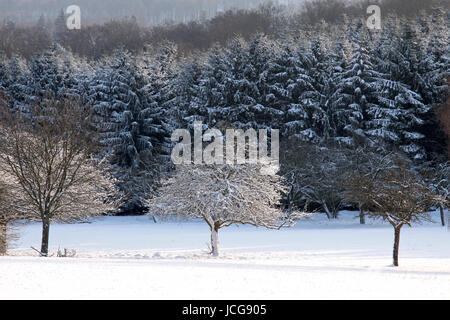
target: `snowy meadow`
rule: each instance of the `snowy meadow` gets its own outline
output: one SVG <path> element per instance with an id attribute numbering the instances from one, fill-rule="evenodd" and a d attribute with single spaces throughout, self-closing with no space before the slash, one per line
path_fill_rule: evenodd
<path id="1" fill-rule="evenodd" d="M 220 241 L 222 255 L 216 259 L 210 256 L 207 248 L 209 229 L 202 221 L 167 221 L 155 223 L 147 217 L 113 217 L 97 218 L 90 223 L 70 225 L 54 224 L 51 231 L 51 257 L 42 260 L 29 246 L 39 246 L 41 229 L 39 224 L 30 224 L 19 229 L 21 239 L 8 257 L 0 257 L 0 299 L 24 298 L 29 299 L 264 299 L 450 299 L 450 251 L 448 247 L 450 232 L 438 223 L 418 225 L 403 230 L 400 253 L 402 265 L 396 269 L 391 265 L 392 227 L 388 224 L 369 220 L 366 225 L 360 225 L 355 212 L 345 211 L 338 220 L 330 221 L 322 214 L 300 220 L 293 228 L 281 230 L 269 230 L 247 226 L 230 227 L 223 230 Z M 74 258 L 56 258 L 56 251 L 63 248 L 77 250 Z M 438 222 L 440 216 L 436 213 L 432 217 Z"/>
<path id="2" fill-rule="evenodd" d="M 55 20 L 43 14 L 37 22 L 24 25 L 8 20 L 0 25 L 0 299 L 450 299 L 450 94 L 450 19 L 448 1 L 392 0 L 367 1 L 312 0 L 299 7 L 269 4 L 246 10 L 217 8 L 212 19 L 203 14 L 179 24 L 174 21 L 155 26 L 141 25 L 134 16 L 90 26 L 83 17 L 88 8 L 81 4 L 63 9 Z"/>

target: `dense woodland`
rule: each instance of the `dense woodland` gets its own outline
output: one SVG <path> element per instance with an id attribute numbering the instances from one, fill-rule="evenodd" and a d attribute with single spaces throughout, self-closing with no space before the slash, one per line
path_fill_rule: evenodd
<path id="1" fill-rule="evenodd" d="M 120 214 L 133 214 L 146 212 L 145 201 L 158 187 L 159 178 L 170 171 L 171 132 L 178 128 L 190 128 L 195 120 L 202 121 L 206 128 L 279 128 L 281 135 L 281 173 L 290 183 L 290 190 L 285 199 L 286 206 L 325 211 L 330 218 L 337 218 L 339 210 L 346 207 L 361 208 L 361 200 L 347 195 L 352 186 L 344 186 L 349 174 L 374 169 L 368 162 L 385 157 L 397 158 L 434 185 L 437 190 L 449 191 L 448 180 L 437 178 L 448 173 L 450 114 L 448 98 L 449 64 L 449 18 L 446 7 L 425 7 L 415 11 L 395 9 L 395 5 L 404 1 L 390 1 L 392 14 L 383 16 L 383 30 L 369 30 L 366 26 L 367 15 L 361 7 L 331 6 L 332 1 L 317 1 L 309 4 L 304 11 L 289 15 L 283 14 L 283 9 L 270 5 L 254 10 L 228 11 L 207 21 L 143 28 L 132 18 L 69 31 L 64 27 L 64 16 L 60 15 L 52 24 L 42 18 L 35 26 L 18 26 L 8 22 L 0 28 L 0 86 L 2 101 L 14 113 L 33 119 L 33 106 L 47 101 L 74 100 L 93 113 L 91 126 L 101 131 L 102 149 L 96 151 L 98 157 L 107 156 L 121 192 L 125 195 Z M 420 6 L 420 0 L 407 7 Z"/>

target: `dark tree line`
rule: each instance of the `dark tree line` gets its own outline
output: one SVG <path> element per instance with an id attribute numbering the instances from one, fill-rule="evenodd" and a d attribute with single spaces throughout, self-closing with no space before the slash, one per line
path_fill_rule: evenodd
<path id="1" fill-rule="evenodd" d="M 266 2 L 257 7 L 253 4 L 246 9 L 233 9 L 222 11 L 205 19 L 182 19 L 182 22 L 171 20 L 153 25 L 149 27 L 134 15 L 116 16 L 122 10 L 109 15 L 108 19 L 83 20 L 82 30 L 68 30 L 65 25 L 65 15 L 61 8 L 55 19 L 43 15 L 38 19 L 24 23 L 14 22 L 14 19 L 5 19 L 0 25 L 0 51 L 8 56 L 19 55 L 28 58 L 42 53 L 51 43 L 56 42 L 75 54 L 92 59 L 99 59 L 117 49 L 124 48 L 134 53 L 141 52 L 145 46 L 158 46 L 166 41 L 170 41 L 178 45 L 178 55 L 188 55 L 200 51 L 206 51 L 217 43 L 224 45 L 238 35 L 248 39 L 256 33 L 263 33 L 276 40 L 312 32 L 322 22 L 333 25 L 341 25 L 345 17 L 352 19 L 366 17 L 366 9 L 368 5 L 378 3 L 381 7 L 384 18 L 391 15 L 414 19 L 420 14 L 431 15 L 433 8 L 440 7 L 448 12 L 449 2 L 444 0 L 387 0 L 350 2 L 331 0 L 312 0 L 304 3 L 304 5 L 293 8 Z M 96 10 L 106 9 L 102 6 L 96 6 Z M 138 12 L 143 13 L 141 8 Z"/>

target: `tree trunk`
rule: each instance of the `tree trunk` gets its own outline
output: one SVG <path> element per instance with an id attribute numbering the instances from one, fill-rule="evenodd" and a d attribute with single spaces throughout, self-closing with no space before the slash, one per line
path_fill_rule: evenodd
<path id="1" fill-rule="evenodd" d="M 323 207 L 327 216 L 327 217 L 330 221 L 332 217 L 329 209 L 325 201 L 322 201 Z"/>
<path id="2" fill-rule="evenodd" d="M 212 227 L 211 228 L 211 250 L 212 250 L 211 254 L 215 257 L 217 257 L 219 254 L 218 241 L 218 232 L 219 228 L 216 224 Z"/>
<path id="3" fill-rule="evenodd" d="M 43 219 L 42 224 L 42 235 L 41 250 L 41 255 L 47 257 L 48 255 L 49 241 L 50 221 L 49 219 Z"/>
<path id="4" fill-rule="evenodd" d="M 7 222 L 0 224 L 0 255 L 6 255 L 7 251 Z"/>
<path id="5" fill-rule="evenodd" d="M 395 267 L 399 266 L 398 258 L 399 256 L 399 250 L 400 238 L 400 234 L 401 226 L 399 227 L 395 227 L 394 230 L 394 239 L 393 258 L 393 263 Z"/>
<path id="6" fill-rule="evenodd" d="M 365 216 L 364 211 L 360 206 L 360 214 L 359 216 L 360 220 L 360 224 L 364 225 L 365 223 Z"/>
<path id="7" fill-rule="evenodd" d="M 442 203 L 439 205 L 440 209 L 440 214 L 442 226 L 445 226 L 445 212 L 443 204 Z"/>
<path id="8" fill-rule="evenodd" d="M 338 219 L 339 214 L 339 210 L 338 208 L 334 208 L 333 211 L 333 219 Z"/>

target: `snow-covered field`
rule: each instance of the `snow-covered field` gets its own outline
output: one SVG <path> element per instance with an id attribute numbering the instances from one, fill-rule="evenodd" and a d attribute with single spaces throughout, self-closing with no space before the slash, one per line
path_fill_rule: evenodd
<path id="1" fill-rule="evenodd" d="M 450 299 L 450 232 L 437 223 L 403 228 L 400 248 L 400 267 L 394 268 L 391 264 L 393 231 L 390 225 L 370 221 L 366 226 L 359 225 L 354 213 L 345 212 L 339 221 L 327 221 L 322 214 L 303 220 L 293 228 L 275 231 L 245 226 L 225 228 L 220 233 L 221 258 L 212 258 L 207 255 L 209 232 L 207 225 L 199 221 L 183 222 L 163 222 L 156 224 L 147 217 L 110 217 L 98 219 L 89 224 L 65 225 L 53 224 L 50 239 L 52 252 L 65 248 L 77 250 L 77 258 L 37 258 L 29 246 L 40 247 L 40 224 L 27 225 L 20 229 L 21 239 L 7 257 L 0 257 L 0 299 L 258 299 Z"/>

